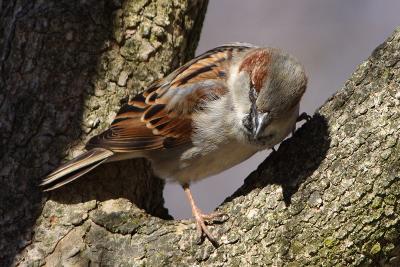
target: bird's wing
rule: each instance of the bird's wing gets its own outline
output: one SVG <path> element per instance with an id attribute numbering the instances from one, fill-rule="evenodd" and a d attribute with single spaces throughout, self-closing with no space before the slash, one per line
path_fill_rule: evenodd
<path id="1" fill-rule="evenodd" d="M 192 123 L 192 115 L 202 109 L 206 102 L 215 100 L 227 93 L 226 80 L 228 73 L 228 66 L 234 54 L 252 48 L 247 45 L 234 44 L 217 47 L 195 58 L 179 68 L 166 77 L 154 83 L 143 92 L 137 95 L 121 108 L 108 130 L 90 140 L 87 146 L 88 148 L 99 147 L 109 149 L 115 152 L 132 152 L 142 150 L 164 149 L 191 143 Z"/>

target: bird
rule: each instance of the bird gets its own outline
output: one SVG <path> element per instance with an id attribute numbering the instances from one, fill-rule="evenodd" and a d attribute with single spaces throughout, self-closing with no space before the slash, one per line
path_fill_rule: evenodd
<path id="1" fill-rule="evenodd" d="M 156 175 L 169 181 L 176 182 L 181 185 L 189 201 L 196 224 L 198 235 L 208 238 L 212 243 L 218 243 L 205 223 L 220 213 L 204 214 L 196 204 L 190 189 L 192 183 L 223 171 L 247 159 L 257 152 L 268 149 L 272 149 L 295 130 L 299 114 L 300 101 L 306 90 L 307 78 L 303 65 L 293 56 L 278 48 L 262 47 L 244 43 L 233 43 L 214 48 L 194 58 L 165 77 L 154 82 L 142 92 L 131 98 L 126 104 L 122 106 L 108 129 L 88 141 L 85 147 L 87 151 L 59 167 L 44 177 L 40 185 L 47 191 L 56 189 L 86 174 L 101 164 L 134 158 L 145 158 L 149 160 Z"/>

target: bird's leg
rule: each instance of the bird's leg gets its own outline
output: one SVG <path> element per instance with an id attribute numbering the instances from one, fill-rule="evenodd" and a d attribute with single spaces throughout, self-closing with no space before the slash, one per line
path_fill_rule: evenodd
<path id="1" fill-rule="evenodd" d="M 217 212 L 216 212 L 209 214 L 203 214 L 201 210 L 197 207 L 194 200 L 190 189 L 188 184 L 183 184 L 182 186 L 185 193 L 188 199 L 192 209 L 192 213 L 196 221 L 196 225 L 198 234 L 201 238 L 204 234 L 213 244 L 218 245 L 217 241 L 210 232 L 206 225 L 205 220 L 211 220 L 217 217 L 220 217 L 224 214 Z"/>

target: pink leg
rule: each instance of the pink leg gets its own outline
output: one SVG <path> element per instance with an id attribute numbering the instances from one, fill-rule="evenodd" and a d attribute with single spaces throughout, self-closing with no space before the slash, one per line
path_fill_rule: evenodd
<path id="1" fill-rule="evenodd" d="M 218 212 L 210 214 L 207 215 L 202 213 L 201 211 L 196 205 L 191 192 L 189 185 L 185 184 L 187 185 L 182 185 L 184 191 L 188 199 L 192 209 L 192 213 L 196 221 L 197 231 L 200 237 L 204 235 L 214 244 L 218 244 L 217 240 L 216 240 L 210 232 L 205 223 L 205 220 L 211 220 L 216 217 L 220 217 L 224 214 Z"/>

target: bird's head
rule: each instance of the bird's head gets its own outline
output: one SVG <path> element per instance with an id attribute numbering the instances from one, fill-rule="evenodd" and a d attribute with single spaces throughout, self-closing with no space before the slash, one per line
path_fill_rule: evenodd
<path id="1" fill-rule="evenodd" d="M 303 66 L 292 56 L 277 49 L 267 48 L 257 48 L 251 50 L 239 58 L 230 78 L 230 85 L 233 90 L 232 95 L 237 117 L 241 128 L 249 139 L 256 142 L 266 138 L 268 126 L 276 120 L 283 120 L 293 117 L 294 112 L 298 113 L 298 105 L 302 96 L 306 90 L 307 80 Z"/>

